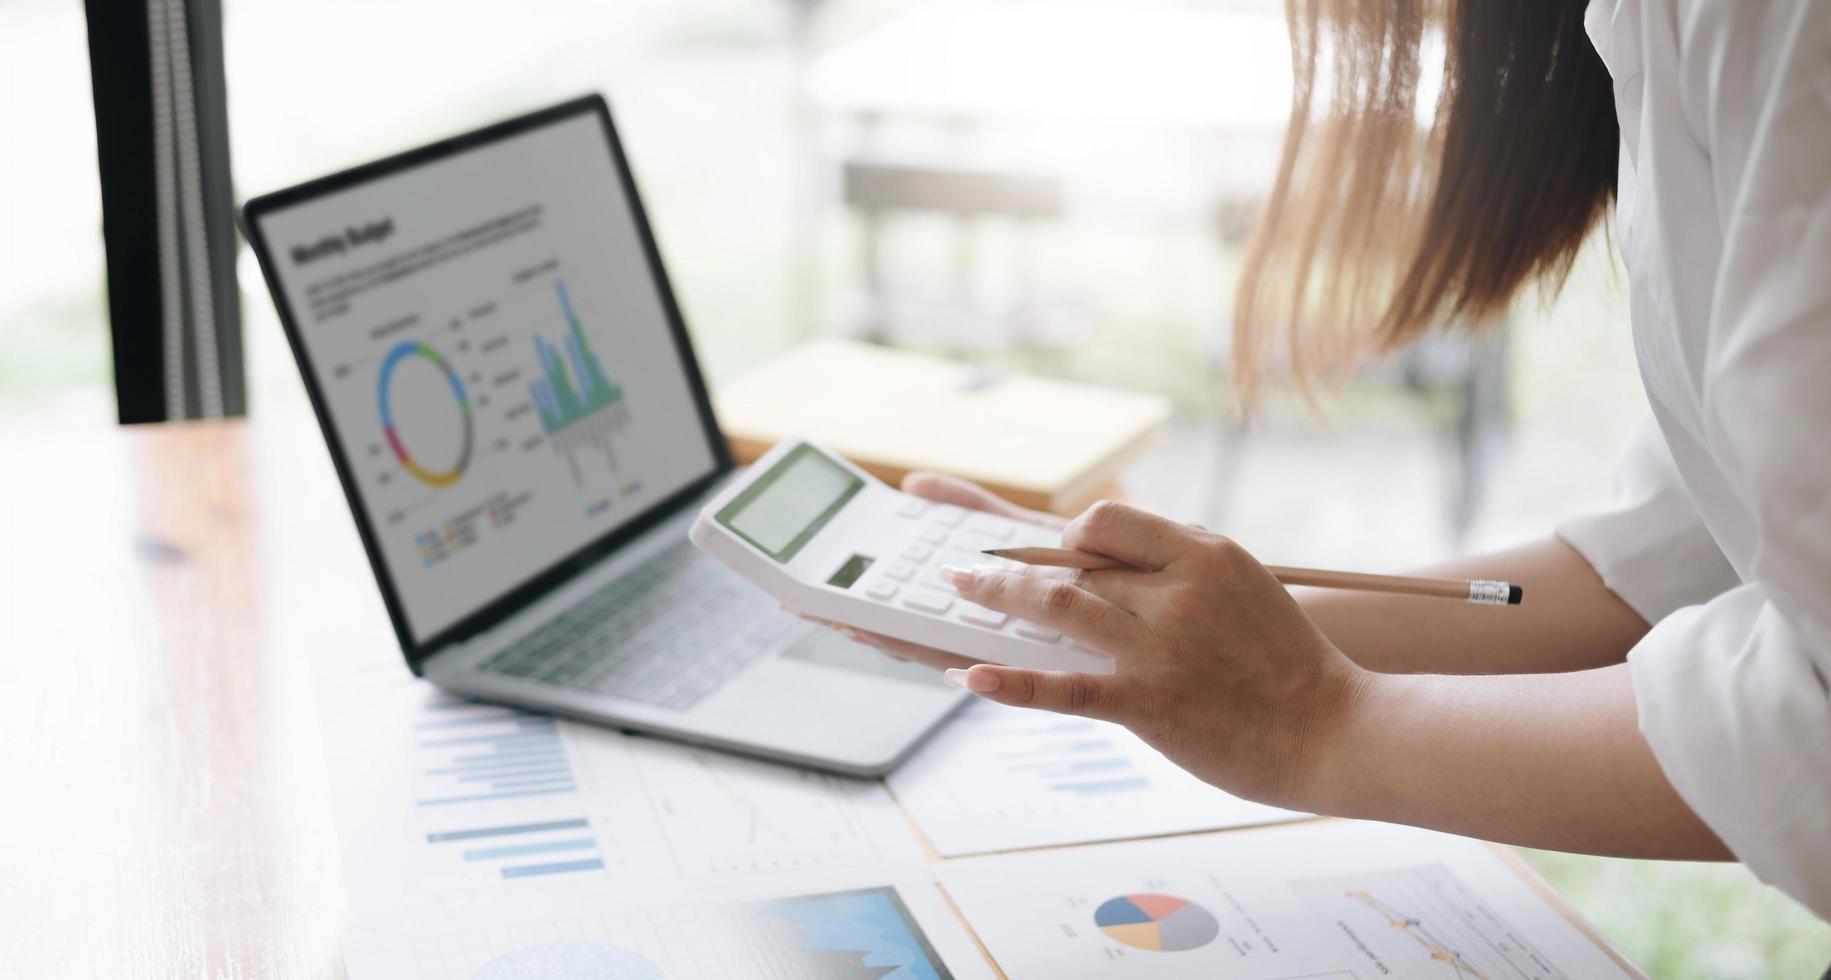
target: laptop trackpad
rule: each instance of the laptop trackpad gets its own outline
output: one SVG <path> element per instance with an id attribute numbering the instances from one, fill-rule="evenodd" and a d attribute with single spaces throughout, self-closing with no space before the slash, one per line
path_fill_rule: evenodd
<path id="1" fill-rule="evenodd" d="M 933 685 L 940 685 L 940 671 L 922 664 L 893 660 L 878 650 L 848 640 L 827 628 L 813 628 L 803 633 L 781 651 L 780 656 L 826 666 L 840 667 L 876 676 L 888 677 Z"/>

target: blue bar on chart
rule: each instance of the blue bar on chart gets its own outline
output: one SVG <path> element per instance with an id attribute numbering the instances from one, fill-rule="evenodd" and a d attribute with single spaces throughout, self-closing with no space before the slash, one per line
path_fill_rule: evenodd
<path id="1" fill-rule="evenodd" d="M 467 710 L 453 709 L 448 701 L 431 704 L 426 717 L 415 724 L 420 770 L 418 805 L 424 808 L 577 793 L 577 782 L 555 719 L 548 716 L 485 705 L 462 704 Z"/>
<path id="2" fill-rule="evenodd" d="M 1094 796 L 1134 793 L 1150 790 L 1151 780 L 1139 771 L 1133 759 L 1091 721 L 1072 719 L 1007 728 L 1001 733 L 1023 746 L 996 754 L 1001 766 L 1011 778 L 1033 778 L 1047 791 L 1077 796 Z"/>
<path id="3" fill-rule="evenodd" d="M 1038 774 L 1046 778 L 1055 778 L 1082 773 L 1128 770 L 1132 768 L 1132 761 L 1121 756 L 1116 756 L 1075 761 L 1041 768 Z"/>
<path id="4" fill-rule="evenodd" d="M 578 818 L 513 825 L 448 831 L 427 834 L 428 843 L 469 840 L 480 838 L 529 834 L 557 830 L 575 830 L 587 828 L 590 824 L 586 819 Z"/>
<path id="5" fill-rule="evenodd" d="M 545 864 L 502 868 L 501 873 L 503 878 L 508 879 L 574 872 L 598 870 L 603 868 L 602 859 L 591 859 Z"/>
<path id="6" fill-rule="evenodd" d="M 428 847 L 499 879 L 514 879 L 603 870 L 604 864 L 599 843 L 587 819 L 582 817 L 504 825 L 456 827 L 424 834 Z M 465 842 L 476 842 L 474 846 L 465 846 Z"/>
<path id="7" fill-rule="evenodd" d="M 1151 784 L 1147 778 L 1141 776 L 1099 781 L 1054 783 L 1050 786 L 1053 790 L 1083 796 L 1090 795 L 1121 794 L 1148 790 Z"/>
<path id="8" fill-rule="evenodd" d="M 500 847 L 471 849 L 463 852 L 463 858 L 467 861 L 490 860 L 507 857 L 516 857 L 534 854 L 591 849 L 596 847 L 595 840 L 588 838 L 548 841 Z"/>

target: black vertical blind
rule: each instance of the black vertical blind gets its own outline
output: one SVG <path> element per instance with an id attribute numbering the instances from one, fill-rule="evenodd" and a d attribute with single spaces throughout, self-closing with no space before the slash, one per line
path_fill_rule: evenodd
<path id="1" fill-rule="evenodd" d="M 86 0 L 118 414 L 123 423 L 242 414 L 246 408 L 238 296 L 219 0 Z"/>

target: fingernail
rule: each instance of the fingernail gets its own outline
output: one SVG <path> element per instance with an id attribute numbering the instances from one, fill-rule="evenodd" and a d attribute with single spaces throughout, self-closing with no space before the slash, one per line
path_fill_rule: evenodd
<path id="1" fill-rule="evenodd" d="M 945 682 L 965 689 L 977 694 L 988 694 L 997 691 L 1002 683 L 999 676 L 991 671 L 975 672 L 970 669 L 950 668 L 944 672 L 943 678 Z"/>
<path id="2" fill-rule="evenodd" d="M 859 631 L 851 627 L 842 625 L 835 625 L 831 627 L 843 637 L 856 642 L 862 642 L 863 636 Z"/>
<path id="3" fill-rule="evenodd" d="M 939 569 L 940 574 L 957 590 L 970 589 L 974 583 L 976 573 L 972 570 L 953 565 L 943 564 Z"/>

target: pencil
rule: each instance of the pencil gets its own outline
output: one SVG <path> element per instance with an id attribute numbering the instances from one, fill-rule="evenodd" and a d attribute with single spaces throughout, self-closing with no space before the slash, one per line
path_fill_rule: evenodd
<path id="1" fill-rule="evenodd" d="M 1322 570 L 1271 565 L 1266 567 L 1283 585 L 1376 592 L 1460 600 L 1478 605 L 1519 605 L 1524 597 L 1522 587 L 1502 581 L 1437 579 Z M 1093 570 L 1125 568 L 1128 564 L 1106 556 L 1065 548 L 1022 547 L 985 550 L 982 554 L 1032 565 Z"/>

